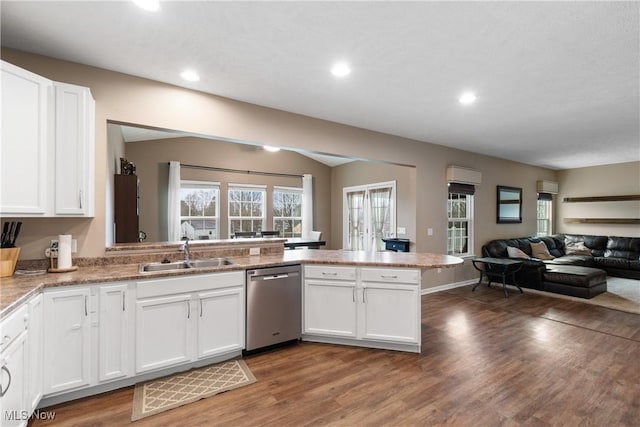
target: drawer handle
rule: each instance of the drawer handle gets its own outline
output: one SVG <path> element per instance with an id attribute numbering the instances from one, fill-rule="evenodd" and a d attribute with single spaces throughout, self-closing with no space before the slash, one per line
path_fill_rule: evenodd
<path id="1" fill-rule="evenodd" d="M 186 301 L 187 305 L 187 319 L 190 319 L 191 305 L 190 300 L 188 300 Z"/>
<path id="2" fill-rule="evenodd" d="M 122 310 L 123 312 L 126 311 L 125 302 L 126 297 L 126 293 L 124 291 L 122 294 Z"/>
<path id="3" fill-rule="evenodd" d="M 321 274 L 324 276 L 337 276 L 337 272 L 322 272 Z"/>
<path id="4" fill-rule="evenodd" d="M 85 295 L 84 300 L 84 310 L 85 316 L 88 316 L 88 306 L 87 308 L 88 302 L 88 296 Z"/>
<path id="5" fill-rule="evenodd" d="M 203 317 L 203 300 L 204 299 L 200 298 L 200 317 Z"/>
<path id="6" fill-rule="evenodd" d="M 399 277 L 396 275 L 381 275 L 381 278 L 386 279 L 396 279 Z"/>
<path id="7" fill-rule="evenodd" d="M 2 389 L 2 385 L 0 383 L 0 397 L 2 397 L 6 394 L 10 387 L 11 383 L 11 374 L 9 370 L 6 366 L 3 365 L 1 369 L 2 372 L 6 372 L 8 376 L 8 383 L 5 389 Z"/>
<path id="8" fill-rule="evenodd" d="M 70 327 L 70 330 L 77 330 L 81 329 L 81 324 L 75 324 Z"/>
<path id="9" fill-rule="evenodd" d="M 357 301 L 356 300 L 356 289 L 355 287 L 351 288 L 353 289 L 353 302 Z"/>

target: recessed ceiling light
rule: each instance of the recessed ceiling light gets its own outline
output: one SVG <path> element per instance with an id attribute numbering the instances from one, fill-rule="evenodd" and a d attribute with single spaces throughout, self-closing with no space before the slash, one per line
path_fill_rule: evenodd
<path id="1" fill-rule="evenodd" d="M 476 100 L 476 96 L 475 94 L 471 92 L 467 92 L 467 93 L 462 94 L 459 99 L 459 102 L 464 105 L 472 104 Z"/>
<path id="2" fill-rule="evenodd" d="M 348 75 L 352 72 L 350 68 L 347 64 L 343 63 L 339 63 L 334 65 L 331 69 L 331 73 L 335 76 L 339 77 L 343 77 Z"/>
<path id="3" fill-rule="evenodd" d="M 150 11 L 155 11 L 159 10 L 160 6 L 158 0 L 133 0 L 134 3 L 141 8 Z"/>
<path id="4" fill-rule="evenodd" d="M 195 71 L 190 70 L 186 70 L 181 73 L 181 77 L 185 80 L 193 82 L 199 81 L 200 77 L 199 76 Z"/>
<path id="5" fill-rule="evenodd" d="M 269 146 L 270 145 L 265 145 L 263 148 L 268 151 L 271 152 L 276 152 L 280 151 L 280 149 L 279 147 Z"/>

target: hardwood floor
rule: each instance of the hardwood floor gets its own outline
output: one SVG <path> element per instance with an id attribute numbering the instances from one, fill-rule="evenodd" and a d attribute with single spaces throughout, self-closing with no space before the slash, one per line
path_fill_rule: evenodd
<path id="1" fill-rule="evenodd" d="M 115 426 L 135 424 L 141 426 L 211 426 L 386 425 L 517 426 L 637 426 L 640 420 L 640 316 L 581 303 L 531 294 L 513 294 L 506 300 L 499 288 L 487 289 L 484 285 L 472 293 L 469 286 L 422 296 L 422 355 L 310 343 L 303 343 L 271 352 L 249 356 L 244 358 L 258 381 L 254 384 L 135 422 L 130 422 L 133 387 L 48 408 L 56 413 L 55 422 L 31 421 L 31 426 Z"/>

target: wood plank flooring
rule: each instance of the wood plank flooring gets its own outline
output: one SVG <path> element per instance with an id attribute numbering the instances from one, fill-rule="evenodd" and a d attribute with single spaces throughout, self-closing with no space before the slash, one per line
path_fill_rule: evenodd
<path id="1" fill-rule="evenodd" d="M 304 343 L 244 358 L 258 381 L 254 384 L 132 423 L 130 419 L 133 387 L 48 408 L 57 414 L 54 422 L 34 420 L 29 426 L 121 426 L 133 424 L 140 426 L 370 426 L 388 425 L 453 426 L 638 426 L 640 422 L 640 316 L 581 303 L 531 294 L 513 294 L 505 300 L 501 289 L 482 286 L 472 293 L 469 286 L 422 296 L 422 355 L 310 343 Z"/>

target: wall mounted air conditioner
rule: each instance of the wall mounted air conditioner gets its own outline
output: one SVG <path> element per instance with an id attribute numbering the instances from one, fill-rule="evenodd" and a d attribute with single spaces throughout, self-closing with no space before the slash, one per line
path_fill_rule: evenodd
<path id="1" fill-rule="evenodd" d="M 537 192 L 539 193 L 558 194 L 558 183 L 556 182 L 543 180 L 539 180 L 538 182 L 537 180 Z"/>

